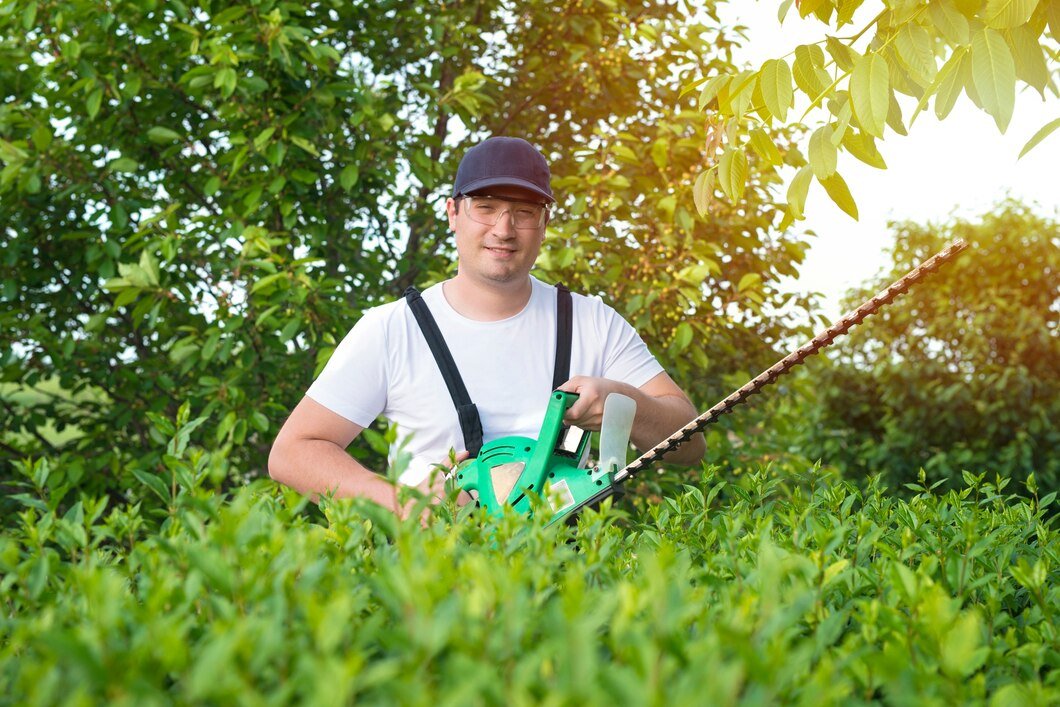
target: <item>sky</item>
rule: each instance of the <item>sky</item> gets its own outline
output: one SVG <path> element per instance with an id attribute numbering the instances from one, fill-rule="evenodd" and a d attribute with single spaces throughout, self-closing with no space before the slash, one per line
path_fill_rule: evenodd
<path id="1" fill-rule="evenodd" d="M 839 171 L 848 183 L 859 208 L 859 221 L 854 221 L 835 206 L 818 183 L 811 187 L 805 210 L 808 217 L 795 226 L 817 233 L 799 277 L 781 284 L 790 291 L 822 293 L 821 313 L 832 320 L 843 314 L 839 301 L 847 290 L 868 280 L 886 266 L 886 249 L 893 240 L 888 221 L 945 223 L 956 217 L 975 218 L 1009 195 L 1033 205 L 1037 212 L 1056 218 L 1060 215 L 1060 129 L 1017 162 L 1022 146 L 1045 124 L 1060 116 L 1060 100 L 1048 93 L 1046 102 L 1032 89 L 1018 92 L 1014 115 L 1004 135 L 999 132 L 992 118 L 962 95 L 945 121 L 936 120 L 932 105 L 919 115 L 905 138 L 889 130 L 878 146 L 889 168 L 883 171 L 865 165 L 848 154 L 840 154 Z M 801 19 L 793 7 L 781 25 L 776 15 L 780 0 L 742 1 L 722 4 L 718 11 L 725 26 L 740 24 L 748 27 L 746 45 L 734 56 L 737 63 L 745 61 L 759 67 L 765 59 L 783 57 L 799 44 L 822 40 L 827 28 L 814 18 Z M 879 3 L 869 3 L 868 12 L 855 15 L 855 27 L 860 29 Z M 907 125 L 915 103 L 902 107 Z M 837 34 L 843 37 L 852 33 L 849 25 Z"/>

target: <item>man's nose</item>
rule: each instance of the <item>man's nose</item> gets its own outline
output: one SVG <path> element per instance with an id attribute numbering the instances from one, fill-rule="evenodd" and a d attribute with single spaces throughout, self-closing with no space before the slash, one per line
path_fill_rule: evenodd
<path id="1" fill-rule="evenodd" d="M 510 208 L 502 211 L 492 229 L 493 233 L 498 236 L 510 236 L 514 235 L 514 217 Z"/>

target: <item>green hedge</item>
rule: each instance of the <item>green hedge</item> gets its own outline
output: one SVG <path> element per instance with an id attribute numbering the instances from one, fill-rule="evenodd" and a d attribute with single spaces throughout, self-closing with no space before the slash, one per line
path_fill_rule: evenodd
<path id="1" fill-rule="evenodd" d="M 970 474 L 965 489 L 938 494 L 924 487 L 910 500 L 898 500 L 876 481 L 862 489 L 816 470 L 785 479 L 770 470 L 747 473 L 731 484 L 707 469 L 697 483 L 657 504 L 635 503 L 630 513 L 608 506 L 571 528 L 511 517 L 489 523 L 442 505 L 426 530 L 362 501 L 325 502 L 323 515 L 295 494 L 261 480 L 224 498 L 200 486 L 209 473 L 209 456 L 172 447 L 171 472 L 146 479 L 127 505 L 84 497 L 63 512 L 53 512 L 46 462 L 25 463 L 24 510 L 0 539 L 3 611 L 0 627 L 0 703 L 37 704 L 287 703 L 338 704 L 593 704 L 956 703 L 1027 704 L 1060 700 L 1056 628 L 1058 538 L 1045 516 L 1053 498 L 1022 498 Z"/>

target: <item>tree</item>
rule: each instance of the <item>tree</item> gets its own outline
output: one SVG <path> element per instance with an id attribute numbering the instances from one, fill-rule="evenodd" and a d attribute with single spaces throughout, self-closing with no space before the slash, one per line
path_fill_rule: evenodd
<path id="1" fill-rule="evenodd" d="M 701 183 L 718 186 L 729 199 L 738 200 L 743 186 L 743 174 L 732 166 L 742 164 L 751 151 L 764 159 L 771 148 L 758 127 L 787 123 L 792 107 L 807 105 L 798 122 L 814 115 L 806 148 L 795 148 L 803 163 L 789 183 L 783 227 L 802 218 L 808 189 L 815 180 L 842 210 L 857 219 L 857 207 L 850 189 L 840 173 L 838 156 L 844 152 L 875 168 L 887 167 L 876 143 L 888 130 L 904 136 L 917 117 L 933 101 L 937 117 L 944 120 L 963 91 L 974 104 L 991 115 L 1002 133 L 1006 130 L 1013 111 L 1016 87 L 1023 83 L 1043 96 L 1056 96 L 1060 31 L 1060 1 L 1044 0 L 888 0 L 874 17 L 851 35 L 840 38 L 837 32 L 853 22 L 863 0 L 803 0 L 794 4 L 802 18 L 813 16 L 831 30 L 820 42 L 798 46 L 792 55 L 768 60 L 756 69 L 707 72 L 692 85 L 701 87 L 699 105 L 724 140 L 710 143 L 707 155 L 711 165 L 699 178 Z M 1023 154 L 1060 126 L 1060 117 L 1047 124 L 1027 142 Z M 778 16 L 782 22 L 792 6 L 792 0 L 781 2 Z M 916 101 L 908 121 L 903 115 L 902 96 L 910 107 Z"/>
<path id="2" fill-rule="evenodd" d="M 930 481 L 945 479 L 959 485 L 962 470 L 1022 478 L 1034 472 L 1043 488 L 1060 489 L 1060 347 L 1059 315 L 1060 229 L 1055 220 L 1035 214 L 1029 207 L 1010 201 L 976 221 L 957 221 L 945 227 L 897 223 L 892 271 L 847 298 L 855 305 L 909 270 L 956 236 L 971 243 L 970 251 L 903 297 L 902 304 L 885 310 L 854 329 L 827 364 L 814 369 L 819 408 L 809 421 L 806 454 L 857 472 L 883 471 L 899 482 L 915 481 L 922 467 Z"/>
<path id="3" fill-rule="evenodd" d="M 689 25 L 677 2 L 658 0 L 615 2 L 329 2 L 315 3 L 129 0 L 101 6 L 86 0 L 13 0 L 0 8 L 0 84 L 7 99 L 0 107 L 0 272 L 2 352 L 0 461 L 42 454 L 53 458 L 53 480 L 120 492 L 130 469 L 164 470 L 165 425 L 183 401 L 211 421 L 197 432 L 217 453 L 216 480 L 258 473 L 280 422 L 363 309 L 398 295 L 406 285 L 444 278 L 454 251 L 439 207 L 467 142 L 491 134 L 526 134 L 550 156 L 562 198 L 541 271 L 587 292 L 604 294 L 642 328 L 651 344 L 701 392 L 724 373 L 768 352 L 785 327 L 768 306 L 778 304 L 775 279 L 793 272 L 806 247 L 793 234 L 777 234 L 776 179 L 748 161 L 749 186 L 740 205 L 711 202 L 700 190 L 695 213 L 684 206 L 705 132 L 695 113 L 671 114 L 688 70 L 729 67 L 731 40 L 718 28 L 699 25 L 693 40 L 679 36 Z"/>

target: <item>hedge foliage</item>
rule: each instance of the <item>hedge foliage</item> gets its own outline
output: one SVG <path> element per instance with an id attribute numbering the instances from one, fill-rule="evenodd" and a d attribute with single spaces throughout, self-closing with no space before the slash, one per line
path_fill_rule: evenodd
<path id="1" fill-rule="evenodd" d="M 205 488 L 211 454 L 182 442 L 179 428 L 172 439 L 169 473 L 142 479 L 128 505 L 111 506 L 106 497 L 81 496 L 64 511 L 55 510 L 60 495 L 46 461 L 24 463 L 22 511 L 0 542 L 3 607 L 0 632 L 0 702 L 24 704 L 163 704 L 167 702 L 361 704 L 750 704 L 799 703 L 1044 704 L 1060 699 L 1057 632 L 1059 539 L 1048 518 L 1055 497 L 1009 496 L 1008 480 L 967 475 L 964 489 L 943 493 L 921 486 L 910 500 L 899 500 L 875 479 L 863 489 L 818 470 L 792 475 L 762 469 L 726 483 L 711 469 L 658 504 L 637 503 L 629 514 L 607 505 L 582 517 L 576 528 L 508 516 L 492 522 L 440 505 L 426 530 L 364 500 L 324 502 L 322 516 L 297 495 L 258 481 L 225 497 Z"/>

